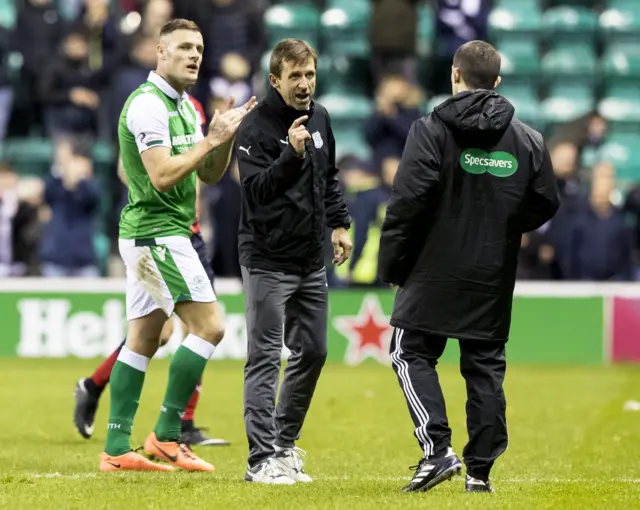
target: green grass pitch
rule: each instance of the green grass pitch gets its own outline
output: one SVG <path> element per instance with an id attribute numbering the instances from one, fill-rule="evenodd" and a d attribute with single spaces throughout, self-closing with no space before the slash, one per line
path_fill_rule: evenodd
<path id="1" fill-rule="evenodd" d="M 92 372 L 96 360 L 0 360 L 0 509 L 111 509 L 128 508 L 247 509 L 270 508 L 278 509 L 495 508 L 640 508 L 640 412 L 622 410 L 626 400 L 640 400 L 640 367 L 548 367 L 508 366 L 506 385 L 510 447 L 497 463 L 492 474 L 496 494 L 466 494 L 461 476 L 425 494 L 406 494 L 399 492 L 412 473 L 407 469 L 420 458 L 405 403 L 391 368 L 367 362 L 357 367 L 327 364 L 298 446 L 308 451 L 306 466 L 315 483 L 288 487 L 255 486 L 243 482 L 247 451 L 242 412 L 242 362 L 212 361 L 207 368 L 196 423 L 213 426 L 212 432 L 233 442 L 230 448 L 199 448 L 198 453 L 218 467 L 214 474 L 186 473 L 98 474 L 98 456 L 105 442 L 108 390 L 99 408 L 94 438 L 87 441 L 79 437 L 72 424 L 72 390 L 77 379 Z M 155 423 L 165 387 L 168 361 L 158 359 L 151 364 L 133 434 L 134 446 L 140 446 Z M 444 365 L 440 369 L 456 451 L 461 455 L 466 438 L 464 411 L 465 388 L 456 366 Z"/>

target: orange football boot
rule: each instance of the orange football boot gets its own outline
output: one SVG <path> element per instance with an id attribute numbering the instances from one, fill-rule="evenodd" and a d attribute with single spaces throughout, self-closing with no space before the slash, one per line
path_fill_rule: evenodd
<path id="1" fill-rule="evenodd" d="M 158 442 L 155 432 L 151 432 L 147 438 L 144 445 L 144 450 L 148 455 L 157 457 L 167 462 L 172 465 L 188 471 L 200 471 L 211 472 L 215 471 L 215 466 L 196 456 L 188 446 L 182 443 L 174 442 Z"/>
<path id="2" fill-rule="evenodd" d="M 174 471 L 174 467 L 161 464 L 153 463 L 145 457 L 135 452 L 131 451 L 119 456 L 109 456 L 106 452 L 102 452 L 100 456 L 100 464 L 99 469 L 103 472 L 107 472 L 131 470 L 136 471 Z"/>

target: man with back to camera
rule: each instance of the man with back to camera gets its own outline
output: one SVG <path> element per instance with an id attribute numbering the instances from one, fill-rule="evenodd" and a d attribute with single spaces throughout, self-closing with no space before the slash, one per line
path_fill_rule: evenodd
<path id="1" fill-rule="evenodd" d="M 451 77 L 453 96 L 412 126 L 395 180 L 382 229 L 379 254 L 379 274 L 385 282 L 399 286 L 391 320 L 394 331 L 390 349 L 392 362 L 416 428 L 414 433 L 424 453 L 405 492 L 426 491 L 461 471 L 461 461 L 453 452 L 444 399 L 435 367 L 450 337 L 459 339 L 461 372 L 466 381 L 468 442 L 463 451 L 467 492 L 494 492 L 488 479 L 493 463 L 507 448 L 506 403 L 502 387 L 505 373 L 505 346 L 509 334 L 517 258 L 522 234 L 537 229 L 553 217 L 559 206 L 558 193 L 550 158 L 541 135 L 515 118 L 513 105 L 493 90 L 500 82 L 500 55 L 486 42 L 472 41 L 461 46 L 454 56 Z"/>
<path id="2" fill-rule="evenodd" d="M 315 88 L 317 56 L 315 50 L 302 40 L 286 39 L 277 44 L 271 55 L 269 80 L 270 84 L 266 97 L 241 123 L 235 142 L 241 183 L 241 217 L 239 229 L 239 252 L 246 303 L 248 354 L 245 370 L 245 424 L 250 450 L 245 481 L 272 484 L 289 484 L 312 481 L 303 469 L 300 449 L 295 446 L 326 358 L 328 294 L 323 248 L 325 227 L 332 228 L 333 262 L 340 265 L 348 259 L 352 246 L 348 231 L 350 220 L 346 205 L 340 193 L 335 160 L 335 144 L 327 111 L 312 99 Z M 284 322 L 284 341 L 291 352 L 274 415 L 283 339 Z"/>

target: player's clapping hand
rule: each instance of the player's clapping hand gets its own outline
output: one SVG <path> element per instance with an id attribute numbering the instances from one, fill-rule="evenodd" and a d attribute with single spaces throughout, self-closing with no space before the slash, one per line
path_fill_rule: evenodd
<path id="1" fill-rule="evenodd" d="M 212 145 L 217 146 L 228 142 L 233 138 L 243 118 L 254 108 L 257 103 L 255 96 L 252 96 L 244 105 L 234 108 L 235 98 L 231 97 L 227 105 L 227 110 L 222 113 L 217 109 L 209 126 L 209 132 L 207 137 Z"/>

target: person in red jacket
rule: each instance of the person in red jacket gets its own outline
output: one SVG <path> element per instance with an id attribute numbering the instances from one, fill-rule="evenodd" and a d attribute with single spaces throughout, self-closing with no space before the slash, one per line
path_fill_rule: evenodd
<path id="1" fill-rule="evenodd" d="M 93 435 L 95 415 L 101 394 L 109 381 L 113 367 L 125 342 L 123 341 L 106 360 L 100 364 L 92 376 L 81 379 L 76 383 L 75 392 L 74 423 L 79 433 L 87 439 Z M 182 432 L 181 441 L 187 445 L 204 446 L 226 446 L 230 443 L 220 438 L 210 438 L 205 435 L 202 428 L 196 427 L 194 423 L 194 415 L 201 389 L 201 380 L 193 394 L 182 418 Z M 195 221 L 191 228 L 192 233 L 191 241 L 206 271 L 212 286 L 214 281 L 214 276 L 211 261 L 207 251 L 205 242 L 201 234 L 199 222 L 199 197 L 198 195 Z M 160 346 L 165 345 L 173 333 L 173 318 L 169 318 L 165 324 L 160 337 Z M 198 113 L 200 122 L 204 130 L 206 126 L 206 115 L 200 102 L 190 95 L 190 98 Z M 188 333 L 186 326 L 182 322 L 182 332 L 185 337 Z M 127 184 L 119 166 L 119 175 L 124 184 Z M 199 186 L 197 190 L 199 195 Z"/>

